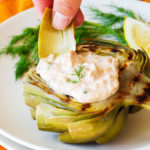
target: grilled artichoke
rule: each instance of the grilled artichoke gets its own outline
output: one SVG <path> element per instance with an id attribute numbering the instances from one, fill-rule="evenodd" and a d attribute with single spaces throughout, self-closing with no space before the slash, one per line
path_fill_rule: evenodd
<path id="1" fill-rule="evenodd" d="M 150 110 L 150 81 L 148 68 L 150 63 L 148 55 L 144 51 L 140 50 L 136 51 L 128 47 L 114 42 L 108 41 L 89 41 L 91 42 L 84 43 L 77 46 L 76 51 L 79 54 L 91 52 L 97 55 L 110 56 L 117 58 L 119 62 L 119 80 L 120 84 L 119 89 L 114 95 L 100 102 L 88 103 L 83 104 L 78 102 L 74 99 L 68 95 L 63 95 L 54 91 L 48 86 L 34 70 L 31 70 L 26 76 L 23 89 L 24 97 L 26 105 L 32 108 L 31 112 L 33 117 L 37 121 L 37 125 L 40 130 L 44 130 L 56 132 L 60 132 L 59 139 L 60 141 L 68 143 L 79 143 L 96 142 L 100 144 L 107 142 L 111 140 L 121 132 L 127 119 L 128 114 L 129 110 L 132 112 L 136 111 L 140 108 L 145 108 Z M 136 110 L 131 111 L 128 107 L 135 105 Z"/>

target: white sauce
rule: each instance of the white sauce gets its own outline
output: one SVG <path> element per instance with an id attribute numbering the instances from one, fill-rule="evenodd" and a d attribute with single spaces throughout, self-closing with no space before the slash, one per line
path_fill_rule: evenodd
<path id="1" fill-rule="evenodd" d="M 118 74 L 118 60 L 110 56 L 103 56 L 95 55 L 91 53 L 89 53 L 85 55 L 78 55 L 77 53 L 73 52 L 69 52 L 69 53 L 56 57 L 56 58 L 52 55 L 51 55 L 47 58 L 41 59 L 36 69 L 36 71 L 47 84 L 57 93 L 73 96 L 72 97 L 79 102 L 84 103 L 90 103 L 100 101 L 106 99 L 112 95 L 116 93 L 119 87 Z M 83 77 L 82 77 L 79 82 L 77 75 L 71 75 L 74 73 L 74 69 L 78 69 L 83 65 L 83 69 L 82 73 Z M 78 81 L 78 83 L 72 83 L 70 80 Z"/>

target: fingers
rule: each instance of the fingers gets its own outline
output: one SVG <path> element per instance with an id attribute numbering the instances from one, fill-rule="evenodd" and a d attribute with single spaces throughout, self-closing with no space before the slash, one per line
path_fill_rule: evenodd
<path id="1" fill-rule="evenodd" d="M 61 30 L 62 29 L 66 28 L 70 23 L 75 16 L 75 24 L 76 26 L 80 26 L 83 22 L 84 21 L 84 17 L 80 9 L 79 8 L 82 0 L 54 0 L 54 7 L 53 4 L 53 0 L 33 0 L 34 5 L 38 12 L 40 18 L 42 18 L 43 14 L 44 11 L 46 7 L 51 8 L 52 8 L 53 5 L 53 26 L 56 28 Z"/>
<path id="2" fill-rule="evenodd" d="M 80 10 L 78 14 L 77 12 L 78 12 L 80 5 L 82 0 L 54 0 L 53 11 L 53 26 L 56 28 L 61 30 L 67 27 L 75 16 L 77 14 L 77 16 L 78 16 L 82 17 L 82 19 L 77 19 L 76 22 L 77 26 L 78 24 L 80 25 L 83 19 L 83 16 L 83 15 Z"/>
<path id="3" fill-rule="evenodd" d="M 79 8 L 79 10 L 76 15 L 75 18 L 75 26 L 79 26 L 78 27 L 82 25 L 84 20 L 84 16 L 81 10 Z"/>
<path id="4" fill-rule="evenodd" d="M 37 10 L 39 17 L 42 19 L 43 14 L 46 7 L 51 8 L 52 8 L 53 2 L 53 0 L 33 0 L 34 5 Z"/>

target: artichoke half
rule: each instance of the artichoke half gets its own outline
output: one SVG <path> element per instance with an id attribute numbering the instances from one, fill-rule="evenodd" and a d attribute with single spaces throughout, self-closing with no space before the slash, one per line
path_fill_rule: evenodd
<path id="1" fill-rule="evenodd" d="M 119 63 L 119 84 L 120 82 L 119 90 L 112 96 L 104 100 L 99 102 L 89 103 L 85 103 L 85 104 L 78 102 L 72 97 L 58 93 L 57 93 L 46 84 L 44 80 L 41 79 L 40 75 L 36 73 L 34 69 L 28 72 L 24 81 L 23 86 L 24 91 L 23 91 L 25 103 L 31 108 L 31 112 L 33 119 L 36 119 L 38 128 L 41 130 L 43 130 L 62 133 L 58 137 L 60 141 L 68 143 L 81 143 L 96 142 L 100 144 L 107 142 L 111 140 L 119 134 L 122 130 L 126 122 L 130 106 L 138 106 L 137 109 L 141 108 L 145 108 L 150 110 L 150 80 L 149 76 L 150 74 L 147 68 L 149 67 L 150 61 L 148 55 L 142 50 L 138 50 L 136 51 L 128 47 L 115 42 L 107 41 L 89 41 L 82 44 L 78 45 L 76 49 L 76 53 L 81 54 L 91 52 L 96 55 L 111 56 L 117 58 Z"/>

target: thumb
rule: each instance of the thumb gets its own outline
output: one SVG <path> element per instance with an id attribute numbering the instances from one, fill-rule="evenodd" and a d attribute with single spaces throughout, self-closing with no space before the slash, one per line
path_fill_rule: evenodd
<path id="1" fill-rule="evenodd" d="M 54 0 L 53 11 L 53 26 L 56 28 L 61 30 L 67 27 L 73 19 L 78 11 L 82 0 Z"/>

